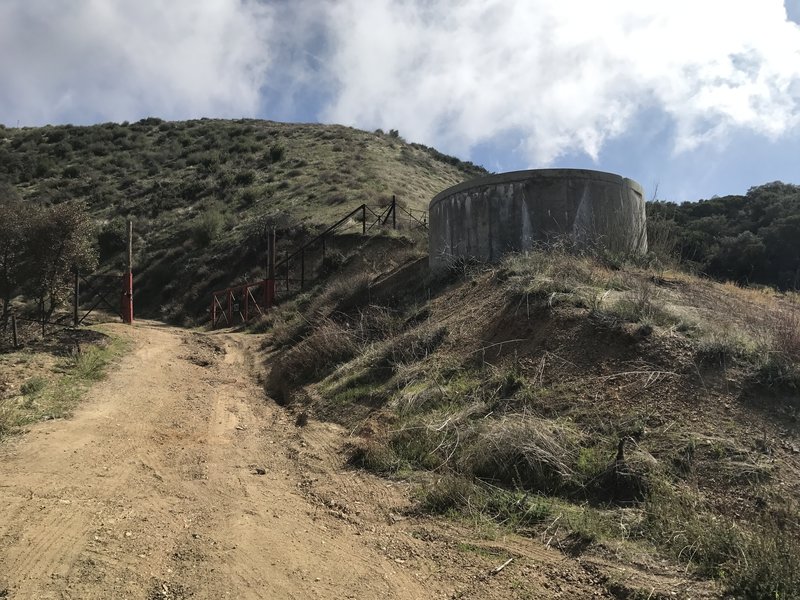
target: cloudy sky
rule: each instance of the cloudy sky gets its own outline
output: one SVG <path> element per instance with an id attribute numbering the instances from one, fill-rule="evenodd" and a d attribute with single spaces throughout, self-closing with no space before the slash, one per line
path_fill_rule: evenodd
<path id="1" fill-rule="evenodd" d="M 291 0 L 1 0 L 0 5 L 0 122 L 8 126 L 136 120 L 140 118 L 254 117 L 285 121 L 340 123 L 366 129 L 398 129 L 405 139 L 426 144 L 497 171 L 554 166 L 591 168 L 616 172 L 636 179 L 654 196 L 679 201 L 743 192 L 749 187 L 777 179 L 800 184 L 800 0 Z"/>

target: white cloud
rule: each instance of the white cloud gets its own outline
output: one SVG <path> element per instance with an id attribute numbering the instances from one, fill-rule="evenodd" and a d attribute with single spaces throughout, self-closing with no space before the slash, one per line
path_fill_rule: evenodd
<path id="1" fill-rule="evenodd" d="M 510 143 L 519 156 L 515 163 L 544 166 L 564 154 L 580 151 L 597 158 L 607 141 L 647 125 L 645 114 L 669 115 L 675 152 L 689 151 L 703 144 L 723 144 L 738 131 L 755 132 L 773 140 L 797 132 L 800 119 L 800 26 L 787 20 L 786 6 L 799 6 L 795 0 L 703 0 L 261 0 L 1 0 L 0 5 L 0 122 L 28 124 L 134 119 L 149 115 L 167 118 L 257 116 L 265 110 L 288 119 L 298 115 L 367 128 L 397 128 L 405 137 L 463 155 L 482 143 Z M 641 131 L 648 138 L 659 137 L 652 131 Z"/>
<path id="2" fill-rule="evenodd" d="M 323 119 L 366 127 L 398 128 L 405 136 L 464 154 L 477 144 L 513 134 L 531 165 L 545 165 L 566 152 L 583 151 L 596 158 L 605 142 L 627 131 L 644 109 L 665 111 L 675 124 L 674 150 L 687 151 L 703 143 L 724 141 L 733 129 L 746 129 L 774 138 L 796 129 L 800 118 L 800 27 L 788 20 L 782 0 L 672 0 L 668 1 L 614 0 L 456 0 L 450 3 L 427 0 L 340 0 L 328 4 L 332 53 L 326 62 L 338 85 L 334 99 L 324 111 Z"/>
<path id="3" fill-rule="evenodd" d="M 271 11 L 262 4 L 240 0 L 78 0 L 57 3 L 49 0 L 3 0 L 0 11 L 0 122 L 23 125 L 70 121 L 129 120 L 148 115 L 175 118 L 194 116 L 251 116 L 259 109 L 259 89 L 264 82 L 269 56 L 265 50 L 271 30 Z"/>

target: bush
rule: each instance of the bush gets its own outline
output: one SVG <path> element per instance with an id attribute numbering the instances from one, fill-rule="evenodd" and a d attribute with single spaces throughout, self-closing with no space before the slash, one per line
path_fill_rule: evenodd
<path id="1" fill-rule="evenodd" d="M 23 395 L 28 396 L 34 395 L 39 392 L 43 390 L 46 386 L 47 382 L 43 377 L 38 376 L 34 376 L 20 386 L 20 391 Z"/>
<path id="2" fill-rule="evenodd" d="M 322 260 L 320 272 L 321 276 L 326 277 L 340 270 L 344 265 L 346 261 L 346 258 L 343 253 L 335 250 L 331 250 L 326 252 L 324 259 Z"/>
<path id="3" fill-rule="evenodd" d="M 224 217 L 218 209 L 211 208 L 204 211 L 196 220 L 191 232 L 192 237 L 197 244 L 202 245 L 206 245 L 217 239 L 223 228 L 225 223 Z"/>
<path id="4" fill-rule="evenodd" d="M 374 473 L 386 475 L 396 472 L 400 466 L 398 458 L 387 444 L 374 441 L 365 441 L 350 448 L 350 455 L 347 462 L 352 466 L 364 469 Z"/>
<path id="5" fill-rule="evenodd" d="M 572 254 L 564 249 L 555 246 L 541 250 L 532 251 L 522 254 L 512 254 L 505 257 L 497 274 L 498 279 L 510 293 L 514 297 L 521 303 L 551 306 L 558 303 L 566 302 L 585 307 L 591 307 L 598 294 L 611 286 L 611 277 L 608 272 L 591 259 Z"/>
<path id="6" fill-rule="evenodd" d="M 516 417 L 490 423 L 480 433 L 475 443 L 460 459 L 461 468 L 483 479 L 510 486 L 549 493 L 561 493 L 573 491 L 578 483 L 574 467 L 578 457 L 580 436 L 575 430 L 553 421 Z"/>
<path id="7" fill-rule="evenodd" d="M 70 165 L 63 170 L 62 174 L 64 178 L 71 179 L 77 179 L 80 175 L 80 169 L 75 165 Z"/>
<path id="8" fill-rule="evenodd" d="M 234 180 L 237 185 L 242 186 L 248 186 L 254 183 L 256 178 L 255 173 L 251 171 L 241 171 L 236 174 Z"/>
<path id="9" fill-rule="evenodd" d="M 285 151 L 284 147 L 278 144 L 275 144 L 270 147 L 268 154 L 268 158 L 269 162 L 274 163 L 280 162 L 285 156 Z"/>
<path id="10" fill-rule="evenodd" d="M 98 236 L 98 245 L 100 253 L 100 261 L 106 261 L 118 253 L 124 251 L 127 247 L 127 225 L 124 219 L 120 218 L 116 218 L 111 221 L 101 226 Z"/>
<path id="11" fill-rule="evenodd" d="M 421 361 L 434 352 L 443 342 L 447 335 L 447 328 L 443 326 L 422 326 L 394 338 L 381 349 L 379 356 L 372 366 L 373 370 L 381 371 L 396 372 L 403 366 Z"/>
<path id="12" fill-rule="evenodd" d="M 665 482 L 661 482 L 651 490 L 645 506 L 645 517 L 640 525 L 637 533 L 673 555 L 677 559 L 683 563 L 694 567 L 699 572 L 710 577 L 719 577 L 722 573 L 724 566 L 736 563 L 740 556 L 740 551 L 745 541 L 742 530 L 729 519 L 713 515 L 693 496 L 687 493 L 681 493 L 670 487 Z"/>

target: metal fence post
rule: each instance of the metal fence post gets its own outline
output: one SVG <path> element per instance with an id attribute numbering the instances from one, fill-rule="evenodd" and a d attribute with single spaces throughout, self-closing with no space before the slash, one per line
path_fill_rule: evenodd
<path id="1" fill-rule="evenodd" d="M 133 284 L 132 261 L 132 237 L 133 233 L 132 226 L 132 221 L 128 221 L 128 268 L 123 280 L 122 311 L 123 321 L 132 325 L 134 316 L 133 309 Z"/>
<path id="2" fill-rule="evenodd" d="M 362 234 L 363 236 L 366 232 L 366 204 L 362 204 L 361 208 L 362 212 Z"/>

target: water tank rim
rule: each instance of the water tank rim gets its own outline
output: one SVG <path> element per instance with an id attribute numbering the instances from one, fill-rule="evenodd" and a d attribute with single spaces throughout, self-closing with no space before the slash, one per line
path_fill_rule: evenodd
<path id="1" fill-rule="evenodd" d="M 486 186 L 540 179 L 586 179 L 614 183 L 630 187 L 643 197 L 643 188 L 638 182 L 614 173 L 587 169 L 557 168 L 555 169 L 542 169 L 522 170 L 489 175 L 465 181 L 450 187 L 436 194 L 429 204 L 429 210 L 442 200 L 457 193 Z"/>

